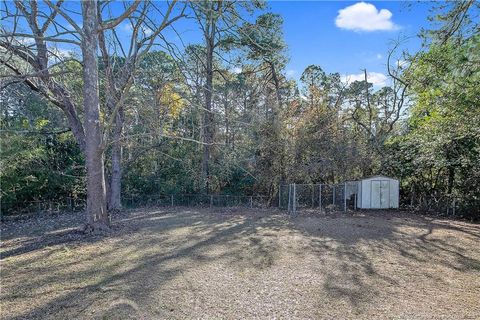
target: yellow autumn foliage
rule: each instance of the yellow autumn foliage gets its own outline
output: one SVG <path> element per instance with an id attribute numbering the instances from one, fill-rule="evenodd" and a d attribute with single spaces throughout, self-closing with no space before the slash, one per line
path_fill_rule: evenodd
<path id="1" fill-rule="evenodd" d="M 157 92 L 157 98 L 161 108 L 166 108 L 168 111 L 168 113 L 172 118 L 177 119 L 179 116 L 184 106 L 184 102 L 182 98 L 179 94 L 175 92 L 172 85 L 167 83 L 162 89 Z"/>

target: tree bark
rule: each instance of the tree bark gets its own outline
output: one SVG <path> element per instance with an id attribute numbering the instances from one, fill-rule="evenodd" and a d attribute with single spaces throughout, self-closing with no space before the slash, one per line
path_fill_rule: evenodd
<path id="1" fill-rule="evenodd" d="M 272 203 L 275 198 L 278 192 L 278 186 L 286 181 L 284 151 L 284 146 L 281 140 L 281 123 L 279 118 L 281 113 L 282 107 L 282 98 L 280 88 L 280 81 L 277 74 L 274 62 L 269 62 L 270 68 L 271 68 L 272 78 L 275 87 L 276 107 L 273 108 L 272 116 L 273 134 L 275 136 L 274 139 L 281 147 L 276 154 L 275 159 L 278 164 L 278 168 L 279 180 L 275 179 L 273 184 L 270 189 L 271 194 L 270 197 L 269 204 L 271 207 Z"/>
<path id="2" fill-rule="evenodd" d="M 224 97 L 224 104 L 225 122 L 225 143 L 228 148 L 230 141 L 230 131 L 229 124 L 230 126 L 229 119 L 229 112 L 228 97 Z M 227 90 L 226 95 L 228 96 L 228 92 Z"/>
<path id="3" fill-rule="evenodd" d="M 115 122 L 115 126 L 113 134 L 111 161 L 112 170 L 111 174 L 110 183 L 110 189 L 108 203 L 108 209 L 110 212 L 117 211 L 122 209 L 121 198 L 121 190 L 122 168 L 121 163 L 122 155 L 122 151 L 121 138 L 123 126 L 123 110 L 119 110 L 116 116 Z"/>
<path id="4" fill-rule="evenodd" d="M 279 113 L 282 107 L 282 99 L 280 89 L 280 82 L 278 78 L 274 63 L 270 62 L 269 63 L 271 70 L 273 82 L 274 82 L 277 106 L 277 110 L 274 113 L 274 117 Z"/>
<path id="5" fill-rule="evenodd" d="M 83 70 L 83 82 L 84 80 L 83 93 L 85 118 L 84 122 L 85 132 L 85 149 L 87 176 L 87 223 L 86 230 L 93 231 L 109 229 L 110 223 L 110 216 L 107 211 L 106 202 L 106 193 L 104 163 L 103 136 L 100 123 L 99 77 L 98 70 L 97 52 L 98 44 L 98 26 L 97 5 L 96 1 L 82 1 L 83 29 L 83 36 L 82 49 L 84 69 Z"/>
<path id="6" fill-rule="evenodd" d="M 106 175 L 106 181 L 107 209 L 110 213 L 121 210 L 121 191 L 122 165 L 121 161 L 122 157 L 122 150 L 121 137 L 123 129 L 123 123 L 124 119 L 123 112 L 121 105 L 115 115 L 111 115 L 116 117 L 113 124 L 112 141 L 112 148 L 110 157 L 111 163 L 111 169 L 110 176 Z M 107 108 L 110 113 L 114 113 L 121 95 L 117 90 L 122 91 L 125 87 L 128 80 L 120 81 L 122 84 L 117 87 L 113 72 L 111 65 L 110 56 L 106 44 L 104 31 L 100 31 L 98 35 L 99 45 L 103 60 L 105 76 L 105 99 Z M 125 77 L 127 78 L 132 74 L 131 64 L 127 65 Z M 102 23 L 100 13 L 99 16 L 99 23 Z M 98 11 L 102 10 L 99 3 Z"/>
<path id="7" fill-rule="evenodd" d="M 213 141 L 213 134 L 214 136 L 213 125 L 212 101 L 213 89 L 213 57 L 215 44 L 216 24 L 216 18 L 212 16 L 215 14 L 210 11 L 207 23 L 207 29 L 205 33 L 206 47 L 206 82 L 204 87 L 205 105 L 203 129 L 203 141 L 204 145 L 202 167 L 202 173 L 204 192 L 209 193 L 210 191 L 210 169 L 209 165 L 211 153 L 211 145 Z M 213 7 L 212 3 L 212 11 L 214 11 Z"/>

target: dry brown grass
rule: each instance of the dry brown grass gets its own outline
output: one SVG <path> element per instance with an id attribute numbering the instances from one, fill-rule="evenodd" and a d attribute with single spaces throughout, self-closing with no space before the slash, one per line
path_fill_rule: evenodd
<path id="1" fill-rule="evenodd" d="M 127 212 L 116 218 L 114 231 L 107 237 L 85 237 L 72 229 L 80 224 L 82 216 L 66 215 L 19 223 L 9 222 L 2 226 L 1 267 L 1 311 L 3 319 L 69 319 L 236 318 L 399 319 L 480 319 L 480 225 L 422 217 L 395 212 L 387 213 L 375 212 L 352 215 L 337 214 L 328 216 L 306 215 L 290 218 L 279 212 L 246 210 L 231 212 L 176 208 Z"/>

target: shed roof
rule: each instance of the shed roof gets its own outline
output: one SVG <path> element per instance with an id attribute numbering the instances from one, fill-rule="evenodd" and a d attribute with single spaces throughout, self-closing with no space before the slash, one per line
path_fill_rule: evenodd
<path id="1" fill-rule="evenodd" d="M 361 179 L 360 178 L 360 182 L 362 180 L 370 180 L 376 178 L 381 178 L 393 180 L 397 180 L 397 179 L 390 177 L 389 177 L 382 175 L 372 175 L 374 176 L 365 177 Z"/>

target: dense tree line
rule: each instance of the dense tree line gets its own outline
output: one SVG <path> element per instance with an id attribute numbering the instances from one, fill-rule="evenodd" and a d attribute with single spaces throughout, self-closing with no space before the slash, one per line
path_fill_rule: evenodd
<path id="1" fill-rule="evenodd" d="M 141 197 L 158 194 L 187 193 L 263 194 L 274 204 L 280 183 L 335 183 L 380 173 L 400 178 L 403 204 L 424 210 L 444 212 L 455 205 L 457 214 L 479 218 L 480 198 L 480 91 L 480 37 L 474 17 L 479 5 L 474 2 L 451 3 L 438 9 L 440 26 L 424 33 L 424 47 L 420 52 L 404 56 L 400 64 L 395 45 L 387 60 L 390 85 L 379 89 L 370 83 L 365 69 L 365 80 L 351 82 L 336 73 L 328 74 L 318 65 L 307 66 L 298 83 L 286 77 L 287 47 L 283 39 L 281 17 L 268 11 L 262 2 L 210 2 L 166 3 L 161 8 L 153 3 L 137 1 L 125 5 L 119 16 L 111 16 L 110 3 L 85 2 L 78 6 L 83 12 L 75 17 L 64 3 L 30 2 L 3 3 L 2 14 L 6 23 L 1 28 L 1 183 L 2 213 L 13 213 L 35 200 L 87 199 L 88 228 L 108 228 L 111 213 L 122 208 L 122 198 Z M 165 29 L 188 16 L 193 18 L 204 41 L 181 48 L 164 34 Z M 119 40 L 117 27 L 122 23 L 128 23 L 132 30 L 130 43 Z M 79 48 L 67 54 L 58 52 L 57 44 L 71 44 Z"/>

